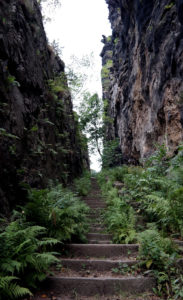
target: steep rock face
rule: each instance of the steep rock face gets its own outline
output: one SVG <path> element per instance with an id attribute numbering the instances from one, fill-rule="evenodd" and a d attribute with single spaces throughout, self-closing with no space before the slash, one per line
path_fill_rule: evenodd
<path id="1" fill-rule="evenodd" d="M 45 187 L 49 179 L 57 179 L 64 183 L 70 182 L 76 176 L 82 173 L 83 167 L 88 165 L 87 153 L 81 148 L 82 138 L 78 130 L 72 107 L 71 97 L 69 91 L 66 78 L 64 72 L 64 64 L 54 53 L 47 41 L 42 22 L 42 18 L 39 7 L 36 0 L 0 0 L 0 206 L 1 208 L 0 213 L 6 212 L 18 202 L 21 202 L 25 198 L 24 189 L 28 184 L 32 187 Z"/>
<path id="2" fill-rule="evenodd" d="M 122 0 L 106 0 L 109 7 L 109 17 L 112 27 L 112 37 L 102 39 L 105 45 L 101 54 L 103 62 L 102 78 L 103 86 L 103 97 L 109 105 L 105 105 L 107 117 L 111 119 L 106 125 L 106 139 L 110 140 L 119 137 L 124 162 L 129 163 L 136 163 L 141 158 L 148 156 L 153 152 L 155 143 L 165 143 L 171 154 L 182 140 L 183 134 L 183 48 L 183 1 L 153 0 L 134 0 L 130 1 Z"/>

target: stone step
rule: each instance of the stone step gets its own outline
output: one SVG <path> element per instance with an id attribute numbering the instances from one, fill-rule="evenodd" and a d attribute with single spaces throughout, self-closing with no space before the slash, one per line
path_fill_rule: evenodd
<path id="1" fill-rule="evenodd" d="M 101 206 L 97 204 L 94 203 L 92 204 L 93 203 L 89 204 L 86 203 L 90 209 L 90 210 L 93 209 L 98 210 L 102 210 L 106 209 L 106 206 L 102 204 Z"/>
<path id="2" fill-rule="evenodd" d="M 99 223 L 93 223 L 89 226 L 92 226 L 94 228 L 100 227 L 103 228 L 107 228 L 104 226 L 106 225 L 101 222 L 97 222 Z"/>
<path id="3" fill-rule="evenodd" d="M 122 257 L 132 256 L 137 255 L 139 246 L 136 244 L 70 244 L 66 245 L 66 250 L 67 250 L 73 255 L 80 257 L 80 256 L 89 257 L 89 256 L 94 257 L 106 257 L 106 258 L 119 256 Z"/>
<path id="4" fill-rule="evenodd" d="M 104 240 L 112 239 L 112 235 L 111 234 L 107 234 L 93 233 L 88 233 L 87 235 L 87 239 L 89 240 L 93 240 L 93 239 L 101 241 L 106 241 Z"/>
<path id="5" fill-rule="evenodd" d="M 96 208 L 94 209 L 93 207 L 91 210 L 90 208 L 89 214 L 102 214 L 100 213 L 105 211 L 104 210 L 103 208 Z"/>
<path id="6" fill-rule="evenodd" d="M 106 226 L 101 222 L 100 221 L 96 216 L 96 218 L 92 217 L 88 218 L 88 224 L 89 226 L 93 226 L 92 222 L 93 224 L 95 221 L 96 225 L 98 222 L 98 226 L 94 226 L 97 227 L 101 227 L 105 229 L 106 229 Z M 93 232 L 95 232 L 94 230 Z"/>
<path id="7" fill-rule="evenodd" d="M 89 218 L 98 218 L 100 221 L 101 215 L 103 213 L 99 212 L 94 212 L 92 213 L 88 213 L 87 216 Z"/>
<path id="8" fill-rule="evenodd" d="M 182 246 L 183 248 L 183 241 L 182 240 L 174 239 L 173 240 L 178 246 Z"/>
<path id="9" fill-rule="evenodd" d="M 86 198 L 83 200 L 85 203 L 89 203 L 87 202 L 92 203 L 103 203 L 101 204 L 105 203 L 104 204 L 107 202 L 100 197 L 93 197 L 91 198 Z"/>
<path id="10" fill-rule="evenodd" d="M 84 199 L 84 202 L 87 203 L 97 203 L 106 204 L 106 202 L 101 198 L 87 198 L 89 199 Z"/>
<path id="11" fill-rule="evenodd" d="M 112 240 L 88 240 L 88 244 L 111 244 L 112 242 Z"/>
<path id="12" fill-rule="evenodd" d="M 125 293 L 127 292 L 133 294 L 143 293 L 144 292 L 151 291 L 155 285 L 155 281 L 153 278 L 140 276 L 134 277 L 131 276 L 122 278 L 113 278 L 109 277 L 97 278 L 70 277 L 63 277 L 59 276 L 59 277 L 54 276 L 47 279 L 46 284 L 46 289 L 54 291 L 54 295 L 58 296 L 71 294 L 72 292 L 76 294 L 87 296 L 101 295 L 114 295 L 121 292 Z"/>
<path id="13" fill-rule="evenodd" d="M 98 224 L 98 227 L 94 227 L 92 226 L 89 228 L 90 232 L 91 233 L 96 232 L 97 233 L 101 233 L 99 232 L 103 233 L 104 232 L 106 228 L 104 227 L 100 227 Z"/>
<path id="14" fill-rule="evenodd" d="M 64 268 L 68 268 L 76 271 L 80 271 L 84 269 L 86 270 L 90 270 L 103 272 L 106 271 L 110 271 L 114 268 L 123 268 L 123 265 L 132 266 L 136 264 L 138 262 L 135 260 L 113 260 L 105 259 L 107 260 L 101 259 L 76 259 L 62 259 L 61 257 L 61 263 Z"/>
<path id="15" fill-rule="evenodd" d="M 89 223 L 89 224 L 96 223 L 101 224 L 102 220 L 101 221 L 101 216 L 92 215 L 88 215 L 90 216 L 87 216 Z"/>
<path id="16" fill-rule="evenodd" d="M 105 209 L 107 206 L 104 204 L 97 204 L 93 203 L 89 204 L 86 203 L 90 208 L 95 209 Z"/>
<path id="17" fill-rule="evenodd" d="M 88 212 L 87 217 L 93 217 L 91 218 L 96 217 L 98 218 L 98 221 L 102 221 L 102 212 L 92 212 L 94 213 L 89 213 Z"/>

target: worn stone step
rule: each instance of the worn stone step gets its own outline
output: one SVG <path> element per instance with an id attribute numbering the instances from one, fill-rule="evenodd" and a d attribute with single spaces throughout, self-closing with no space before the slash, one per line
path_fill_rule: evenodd
<path id="1" fill-rule="evenodd" d="M 92 233 L 96 232 L 97 228 L 99 230 L 103 230 L 101 231 L 106 230 L 106 226 L 103 224 L 97 223 L 99 224 L 95 224 L 93 227 L 93 223 L 92 225 L 91 223 L 89 229 L 90 227 L 90 231 L 94 232 Z"/>
<path id="2" fill-rule="evenodd" d="M 107 203 L 103 200 L 101 199 L 103 198 L 90 198 L 86 199 L 85 197 L 84 202 L 87 203 L 98 203 L 105 204 Z"/>
<path id="3" fill-rule="evenodd" d="M 88 220 L 89 225 L 92 225 L 93 222 L 98 223 L 98 227 L 99 226 L 101 225 L 100 220 L 101 219 L 95 216 L 90 216 L 89 215 Z"/>
<path id="4" fill-rule="evenodd" d="M 106 206 L 97 207 L 99 206 L 92 204 L 87 206 L 90 208 L 90 211 L 94 210 L 98 211 L 102 211 L 106 209 Z"/>
<path id="5" fill-rule="evenodd" d="M 46 284 L 46 289 L 52 290 L 56 296 L 71 294 L 73 292 L 76 294 L 87 296 L 102 295 L 114 295 L 121 292 L 135 294 L 153 290 L 152 289 L 155 285 L 155 280 L 152 278 L 144 277 L 140 276 L 136 277 L 112 278 L 108 277 L 100 278 L 94 278 L 72 277 L 60 277 L 62 276 L 57 277 L 51 277 L 47 279 Z"/>
<path id="6" fill-rule="evenodd" d="M 98 196 L 93 197 L 89 196 L 91 197 L 84 198 L 83 201 L 88 202 L 95 202 L 102 203 L 106 203 L 106 200 L 104 199 L 100 196 L 96 197 Z"/>
<path id="7" fill-rule="evenodd" d="M 87 214 L 87 218 L 93 218 L 91 219 L 96 218 L 99 220 L 101 220 L 102 215 L 101 214 L 103 213 L 99 212 L 97 213 L 95 212 Z"/>
<path id="8" fill-rule="evenodd" d="M 104 227 L 99 227 L 101 226 L 95 227 L 91 226 L 90 228 L 89 226 L 89 232 L 91 233 L 95 232 L 98 233 L 102 233 L 106 231 L 106 228 Z"/>
<path id="9" fill-rule="evenodd" d="M 84 202 L 87 203 L 98 203 L 105 204 L 107 203 L 103 200 L 101 199 L 103 198 L 93 198 L 91 199 L 87 198 L 89 199 L 84 199 Z"/>
<path id="10" fill-rule="evenodd" d="M 172 240 L 179 246 L 183 247 L 183 241 L 182 240 L 174 239 Z"/>
<path id="11" fill-rule="evenodd" d="M 87 235 L 87 239 L 90 240 L 95 240 L 93 239 L 97 240 L 102 241 L 110 239 L 112 240 L 112 236 L 111 234 L 107 234 L 93 233 L 88 233 Z"/>
<path id="12" fill-rule="evenodd" d="M 92 204 L 87 204 L 90 208 L 95 209 L 105 209 L 106 207 L 106 205 L 104 204 L 98 204 L 90 203 Z"/>
<path id="13" fill-rule="evenodd" d="M 100 257 L 114 257 L 118 256 L 123 257 L 131 256 L 137 254 L 139 246 L 136 244 L 92 244 L 68 244 L 67 246 L 66 244 L 66 249 L 73 255 L 78 256 L 82 256 L 87 257 L 85 256 Z"/>
<path id="14" fill-rule="evenodd" d="M 88 240 L 88 244 L 111 244 L 112 242 L 112 240 Z"/>
<path id="15" fill-rule="evenodd" d="M 101 219 L 102 217 L 102 212 L 92 212 L 94 213 L 89 213 L 88 212 L 87 217 L 93 217 L 91 218 L 96 217 L 100 220 L 103 220 Z"/>
<path id="16" fill-rule="evenodd" d="M 105 224 L 100 221 L 100 222 L 93 223 L 89 226 L 95 227 L 93 228 L 98 227 L 105 228 Z"/>
<path id="17" fill-rule="evenodd" d="M 92 210 L 91 208 L 88 214 L 100 214 L 105 211 L 104 210 L 103 208 L 94 208 L 96 209 L 92 208 Z"/>
<path id="18" fill-rule="evenodd" d="M 129 259 L 123 260 L 115 260 L 105 259 L 107 260 L 101 259 L 95 259 L 90 260 L 86 259 L 62 259 L 61 257 L 61 263 L 64 268 L 68 268 L 76 271 L 80 271 L 84 269 L 89 270 L 104 272 L 105 271 L 110 271 L 114 268 L 119 268 L 123 267 L 124 264 L 130 267 L 131 266 L 135 265 L 137 262 L 136 260 L 127 260 Z"/>

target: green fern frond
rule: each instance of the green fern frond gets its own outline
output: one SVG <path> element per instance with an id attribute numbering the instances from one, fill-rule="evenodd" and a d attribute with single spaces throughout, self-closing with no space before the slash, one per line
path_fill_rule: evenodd
<path id="1" fill-rule="evenodd" d="M 42 240 L 38 242 L 38 244 L 40 247 L 43 246 L 58 245 L 56 244 L 62 243 L 62 242 L 56 239 L 52 238 L 43 238 Z"/>
<path id="2" fill-rule="evenodd" d="M 19 272 L 20 271 L 22 266 L 20 262 L 14 260 L 8 259 L 6 260 L 8 261 L 2 262 L 1 266 L 1 270 L 5 272 L 6 273 L 12 273 L 12 275 L 15 271 Z"/>
<path id="3" fill-rule="evenodd" d="M 0 295 L 1 295 L 9 299 L 14 299 L 22 297 L 28 295 L 32 296 L 32 294 L 29 289 L 20 286 L 15 282 L 14 281 L 18 280 L 18 278 L 14 276 L 0 276 Z"/>

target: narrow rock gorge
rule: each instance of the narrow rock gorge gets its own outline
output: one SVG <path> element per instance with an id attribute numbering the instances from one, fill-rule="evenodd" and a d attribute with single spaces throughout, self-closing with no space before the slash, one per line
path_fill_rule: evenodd
<path id="1" fill-rule="evenodd" d="M 0 208 L 0 213 L 7 212 L 18 203 L 25 201 L 26 190 L 27 186 L 39 188 L 44 188 L 48 183 L 49 179 L 56 180 L 65 184 L 71 181 L 75 177 L 81 174 L 84 167 L 88 166 L 87 146 L 83 148 L 83 143 L 82 136 L 78 128 L 76 117 L 73 112 L 70 92 L 68 88 L 67 81 L 64 71 L 64 64 L 48 44 L 42 22 L 42 18 L 39 6 L 36 0 L 0 0 Z"/>
<path id="2" fill-rule="evenodd" d="M 109 8 L 109 17 L 112 28 L 112 37 L 103 37 L 104 48 L 101 54 L 103 65 L 102 73 L 103 95 L 105 106 L 106 119 L 105 132 L 106 140 L 111 140 L 119 138 L 124 163 L 138 163 L 139 160 L 151 154 L 154 150 L 157 143 L 161 144 L 163 143 L 168 147 L 170 154 L 173 154 L 182 140 L 183 134 L 183 33 L 183 0 L 174 1 L 162 0 L 134 0 L 130 1 L 122 0 L 106 0 Z"/>

